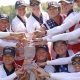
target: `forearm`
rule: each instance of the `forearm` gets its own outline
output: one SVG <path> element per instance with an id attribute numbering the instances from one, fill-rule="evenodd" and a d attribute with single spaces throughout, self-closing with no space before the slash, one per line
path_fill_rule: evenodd
<path id="1" fill-rule="evenodd" d="M 47 61 L 47 65 L 60 65 L 67 64 L 71 63 L 71 58 L 73 57 L 70 57 L 66 58 L 61 58 L 49 61 Z"/>
<path id="2" fill-rule="evenodd" d="M 76 73 L 51 73 L 49 74 L 51 78 L 61 80 L 77 80 L 78 79 L 79 80 L 80 78 L 80 73 L 74 72 Z"/>
<path id="3" fill-rule="evenodd" d="M 67 41 L 65 40 L 74 40 L 79 38 L 80 36 L 79 32 L 80 34 L 80 28 L 76 30 L 71 32 L 67 33 L 60 34 L 52 37 L 51 39 L 47 38 L 47 41 L 53 42 L 61 40 Z"/>
<path id="4" fill-rule="evenodd" d="M 72 62 L 71 60 L 73 56 L 74 57 L 76 54 L 80 54 L 80 52 L 77 52 L 77 53 L 69 57 L 65 58 L 61 58 L 49 61 L 46 62 L 48 66 L 49 65 L 62 65 L 60 64 L 64 65 L 62 64 L 68 64 Z"/>
<path id="5" fill-rule="evenodd" d="M 0 39 L 0 46 L 4 47 L 7 46 L 11 46 L 16 47 L 17 42 L 16 44 L 16 42 L 11 42 L 10 40 L 10 42 L 3 40 Z"/>
<path id="6" fill-rule="evenodd" d="M 10 34 L 13 32 L 0 32 L 0 38 L 4 38 L 10 36 Z"/>
<path id="7" fill-rule="evenodd" d="M 51 35 L 63 32 L 65 31 L 80 21 L 80 13 L 77 14 L 73 17 L 72 17 L 61 25 L 51 29 L 47 30 L 47 35 Z"/>

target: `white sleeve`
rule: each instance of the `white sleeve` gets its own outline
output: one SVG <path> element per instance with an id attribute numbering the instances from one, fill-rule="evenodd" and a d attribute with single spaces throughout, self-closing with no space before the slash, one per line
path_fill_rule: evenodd
<path id="1" fill-rule="evenodd" d="M 80 34 L 80 28 L 77 29 L 71 32 L 67 33 L 65 33 L 53 36 L 52 38 L 45 38 L 48 40 L 46 41 L 53 42 L 61 40 L 65 40 L 63 41 L 70 40 L 74 40 L 79 38 L 80 36 L 79 32 Z"/>
<path id="2" fill-rule="evenodd" d="M 55 60 L 47 61 L 47 65 L 62 65 L 60 64 L 64 65 L 62 64 L 67 64 L 71 63 L 72 56 L 73 58 L 76 54 L 80 54 L 80 52 L 77 53 L 69 57 L 56 59 Z"/>
<path id="3" fill-rule="evenodd" d="M 8 41 L 10 42 L 3 40 L 0 39 L 0 46 L 4 47 L 7 46 L 11 46 L 16 47 L 16 42 Z"/>
<path id="4" fill-rule="evenodd" d="M 0 32 L 0 38 L 4 38 L 10 36 L 10 33 L 13 33 L 11 32 Z"/>
<path id="5" fill-rule="evenodd" d="M 60 65 L 67 64 L 71 63 L 71 60 L 72 56 L 70 57 L 64 58 L 54 59 L 56 60 L 47 61 L 47 65 Z"/>
<path id="6" fill-rule="evenodd" d="M 80 80 L 80 72 L 76 72 L 74 73 L 49 73 L 50 77 L 54 79 L 61 80 Z"/>
<path id="7" fill-rule="evenodd" d="M 74 16 L 68 19 L 70 19 L 64 22 L 62 25 L 56 27 L 51 29 L 47 30 L 47 35 L 52 35 L 66 31 L 68 29 L 80 21 L 80 12 L 78 13 Z M 68 18 L 68 17 L 67 18 Z"/>
<path id="8" fill-rule="evenodd" d="M 17 77 L 17 76 L 15 72 L 14 73 L 4 78 L 0 78 L 0 80 L 12 80 Z"/>

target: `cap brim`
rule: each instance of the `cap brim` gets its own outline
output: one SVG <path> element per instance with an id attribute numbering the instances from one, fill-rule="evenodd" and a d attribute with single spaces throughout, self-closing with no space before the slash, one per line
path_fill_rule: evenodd
<path id="1" fill-rule="evenodd" d="M 52 7 L 58 8 L 60 6 L 56 6 L 52 5 L 52 6 L 48 6 L 47 9 L 50 9 L 48 8 Z"/>
<path id="2" fill-rule="evenodd" d="M 29 6 L 35 5 L 39 5 L 41 3 L 39 2 L 34 2 L 29 4 L 31 5 Z"/>
<path id="3" fill-rule="evenodd" d="M 16 9 L 22 6 L 27 7 L 27 5 L 25 4 L 23 4 L 18 6 L 17 5 Z"/>
<path id="4" fill-rule="evenodd" d="M 69 4 L 73 3 L 72 2 L 66 1 L 59 1 L 59 3 L 65 2 Z"/>
<path id="5" fill-rule="evenodd" d="M 8 20 L 8 18 L 0 18 L 0 20 Z"/>

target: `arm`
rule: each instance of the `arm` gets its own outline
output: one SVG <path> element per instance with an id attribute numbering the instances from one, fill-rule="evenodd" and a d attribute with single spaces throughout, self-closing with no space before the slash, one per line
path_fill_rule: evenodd
<path id="1" fill-rule="evenodd" d="M 77 80 L 78 79 L 79 80 L 80 78 L 80 72 L 77 72 L 73 73 L 51 73 L 49 74 L 51 78 L 61 80 Z"/>
<path id="2" fill-rule="evenodd" d="M 4 47 L 7 46 L 11 46 L 16 47 L 16 44 L 18 43 L 10 41 L 9 42 L 4 40 L 1 40 L 0 38 L 0 46 Z"/>
<path id="3" fill-rule="evenodd" d="M 52 35 L 66 31 L 68 29 L 80 21 L 80 12 L 75 15 L 76 15 L 68 19 L 70 19 L 63 23 L 61 26 L 57 26 L 57 27 L 47 30 L 47 35 Z M 68 17 L 67 18 L 68 18 Z"/>
<path id="4" fill-rule="evenodd" d="M 61 58 L 49 61 L 46 62 L 48 66 L 49 65 L 62 65 L 60 64 L 64 65 L 62 64 L 67 64 L 71 63 L 72 56 L 73 58 L 76 54 L 80 54 L 80 52 L 77 53 L 69 57 L 65 58 Z"/>
<path id="5" fill-rule="evenodd" d="M 80 31 L 80 27 L 79 29 L 77 29 L 71 32 L 67 33 L 60 34 L 52 37 L 51 39 L 47 37 L 46 37 L 42 39 L 47 39 L 47 41 L 53 42 L 61 40 L 67 41 L 65 40 L 72 40 L 76 39 L 80 37 L 80 33 L 79 35 Z"/>
<path id="6" fill-rule="evenodd" d="M 13 32 L 0 32 L 0 38 L 4 38 L 10 36 L 10 34 Z"/>
<path id="7" fill-rule="evenodd" d="M 80 78 L 80 72 L 68 73 L 63 72 L 65 73 L 49 73 L 49 74 L 43 70 L 43 69 L 38 67 L 37 69 L 36 67 L 36 71 L 37 71 L 42 75 L 40 76 L 45 76 L 45 78 L 48 77 L 52 78 L 51 79 L 64 80 L 77 80 L 78 79 L 79 80 Z"/>

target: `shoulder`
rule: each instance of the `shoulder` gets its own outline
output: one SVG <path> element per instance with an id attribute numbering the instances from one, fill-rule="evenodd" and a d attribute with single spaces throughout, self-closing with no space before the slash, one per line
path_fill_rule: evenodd
<path id="1" fill-rule="evenodd" d="M 69 20 L 74 16 L 75 16 L 76 12 L 74 12 L 70 13 L 65 19 L 64 22 L 68 21 Z"/>
<path id="2" fill-rule="evenodd" d="M 68 52 L 69 56 L 75 55 L 74 54 L 74 52 L 72 50 L 68 50 Z"/>
<path id="3" fill-rule="evenodd" d="M 31 25 L 33 25 L 30 23 L 34 23 L 36 21 L 32 15 L 32 13 L 27 20 L 28 24 Z"/>
<path id="4" fill-rule="evenodd" d="M 52 74 L 55 70 L 54 67 L 50 65 L 46 65 L 44 69 L 45 71 L 49 73 L 52 72 Z"/>
<path id="5" fill-rule="evenodd" d="M 1 64 L 0 67 L 0 72 L 4 70 L 3 68 L 3 64 Z"/>
<path id="6" fill-rule="evenodd" d="M 49 16 L 47 12 L 43 11 L 42 12 L 43 17 L 47 18 L 48 20 L 49 18 Z"/>
<path id="7" fill-rule="evenodd" d="M 18 17 L 16 15 L 15 17 L 12 21 L 12 25 L 15 24 L 17 24 L 19 21 Z"/>

